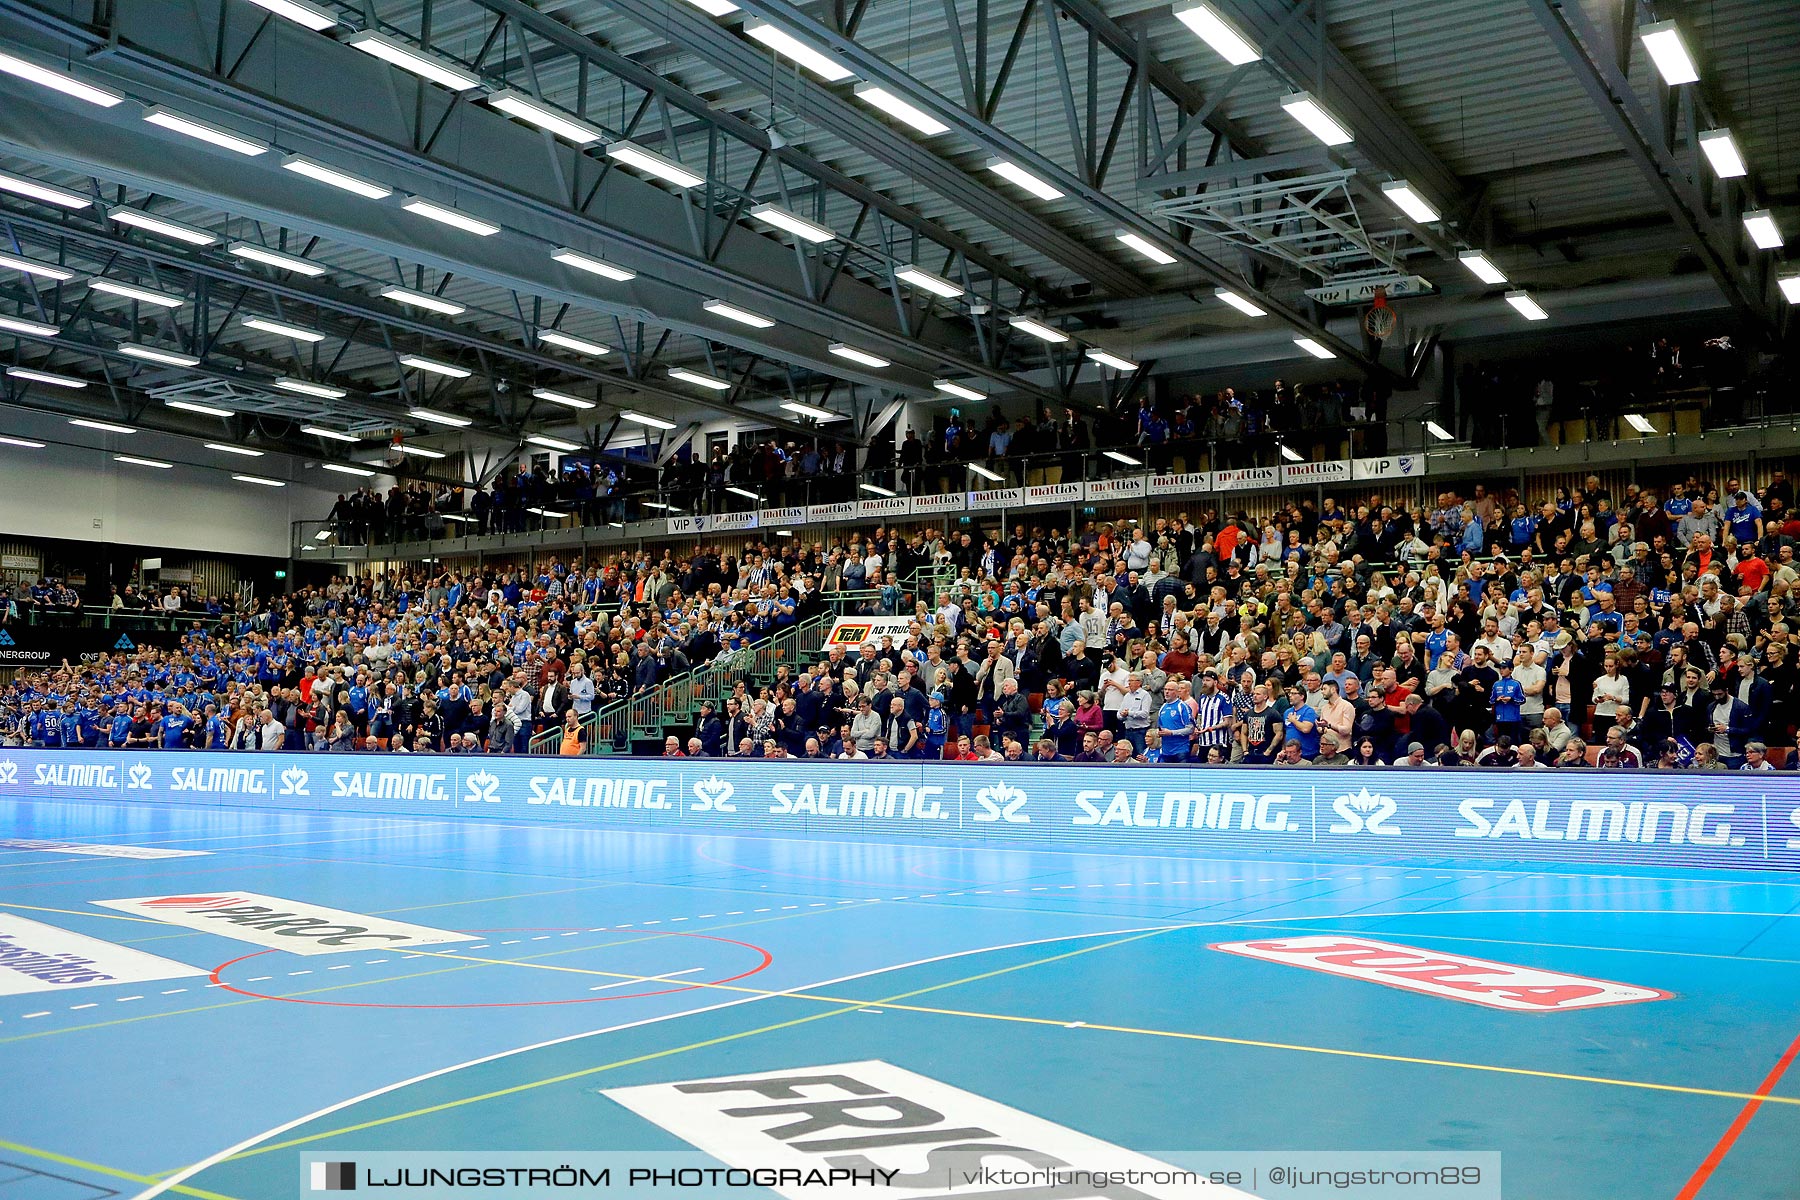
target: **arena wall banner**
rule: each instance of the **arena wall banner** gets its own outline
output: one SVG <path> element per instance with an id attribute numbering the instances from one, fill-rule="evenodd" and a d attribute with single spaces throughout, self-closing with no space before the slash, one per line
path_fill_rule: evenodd
<path id="1" fill-rule="evenodd" d="M 821 645 L 821 652 L 838 645 L 853 653 L 866 643 L 873 643 L 879 646 L 881 637 L 887 634 L 897 646 L 910 634 L 913 618 L 891 617 L 837 617 Z"/>
<path id="2" fill-rule="evenodd" d="M 109 629 L 96 626 L 42 626 L 15 624 L 0 626 L 0 667 L 58 667 L 65 659 L 72 663 L 94 662 L 114 652 L 130 652 L 141 647 L 154 646 L 169 649 L 179 645 L 183 630 L 125 628 L 122 621 L 119 627 Z"/>
<path id="3" fill-rule="evenodd" d="M 1391 769 L 1322 769 L 838 762 L 588 757 L 414 756 L 207 752 L 144 753 L 0 750 L 0 804 L 23 800 L 189 805 L 432 817 L 473 817 L 587 828 L 907 842 L 938 841 L 1130 854 L 1177 854 L 1398 860 L 1443 858 L 1747 870 L 1800 870 L 1800 777 L 1786 774 Z"/>

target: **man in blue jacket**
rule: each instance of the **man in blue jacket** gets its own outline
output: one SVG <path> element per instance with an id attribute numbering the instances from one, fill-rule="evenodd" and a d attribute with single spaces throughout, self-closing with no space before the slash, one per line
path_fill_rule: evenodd
<path id="1" fill-rule="evenodd" d="M 1742 764 L 1745 741 L 1755 733 L 1755 722 L 1750 706 L 1732 696 L 1728 685 L 1722 680 L 1715 679 L 1711 688 L 1712 701 L 1708 711 L 1708 727 L 1720 757 L 1731 770 Z"/>

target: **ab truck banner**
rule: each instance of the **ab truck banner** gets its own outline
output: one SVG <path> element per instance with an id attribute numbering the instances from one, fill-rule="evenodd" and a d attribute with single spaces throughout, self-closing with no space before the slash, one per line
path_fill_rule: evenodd
<path id="1" fill-rule="evenodd" d="M 1294 770 L 1192 766 L 1106 766 L 656 758 L 428 756 L 0 750 L 0 804 L 14 800 L 96 801 L 428 816 L 467 816 L 585 827 L 1045 846 L 1104 852 L 1374 858 L 1445 857 L 1790 871 L 1800 869 L 1800 777 L 1783 773 L 1537 772 L 1371 768 Z"/>

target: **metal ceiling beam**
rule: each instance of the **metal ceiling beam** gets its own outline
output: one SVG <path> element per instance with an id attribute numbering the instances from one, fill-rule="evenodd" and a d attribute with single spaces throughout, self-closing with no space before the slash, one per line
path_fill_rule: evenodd
<path id="1" fill-rule="evenodd" d="M 1736 313 L 1762 335 L 1772 337 L 1780 327 L 1780 318 L 1767 286 L 1758 286 L 1746 278 L 1736 262 L 1741 233 L 1721 227 L 1692 175 L 1655 130 L 1659 127 L 1641 109 L 1634 91 L 1600 34 L 1575 2 L 1563 4 L 1550 0 L 1526 0 L 1526 5 L 1546 33 L 1553 49 L 1564 61 L 1650 185 L 1683 237 L 1688 238 Z M 1728 206 L 1737 192 L 1735 188 L 1724 193 Z"/>
<path id="2" fill-rule="evenodd" d="M 1217 285 L 1230 287 L 1334 351 L 1341 358 L 1381 378 L 1398 381 L 1400 377 L 1354 343 L 1329 331 L 1305 312 L 1247 283 L 1240 274 L 1219 265 L 1146 215 L 1091 185 L 1083 176 L 930 89 L 877 54 L 841 36 L 791 0 L 743 0 L 740 7 L 826 49 L 862 78 L 874 81 L 953 128 L 978 147 L 1017 163 L 1126 229 L 1139 234 Z M 647 27 L 660 31 L 671 16 L 686 16 L 650 0 L 607 0 L 614 7 L 630 12 L 655 8 L 655 19 L 644 17 Z M 749 46 L 748 42 L 716 23 L 705 19 L 700 33 L 710 54 L 714 46 Z M 810 104 L 843 103 L 835 94 L 803 78 L 799 84 Z M 744 82 L 768 88 L 767 71 L 739 71 L 721 62 Z"/>

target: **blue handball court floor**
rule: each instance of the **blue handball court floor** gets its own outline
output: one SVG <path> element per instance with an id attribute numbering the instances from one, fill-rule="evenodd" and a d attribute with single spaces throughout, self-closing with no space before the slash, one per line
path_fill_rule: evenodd
<path id="1" fill-rule="evenodd" d="M 1152 857 L 533 827 L 486 821 L 341 816 L 159 805 L 12 800 L 0 809 L 0 1067 L 0 1200 L 92 1200 L 112 1196 L 286 1197 L 298 1195 L 303 1155 L 325 1151 L 707 1149 L 619 1090 L 840 1064 L 907 1079 L 1133 1151 L 1493 1151 L 1502 1155 L 1506 1196 L 1526 1200 L 1767 1200 L 1800 1196 L 1800 1071 L 1789 1071 L 1800 1029 L 1800 885 L 1780 873 L 1629 871 L 1450 861 L 1370 862 Z M 1475 959 L 1520 967 L 1518 989 L 1471 998 L 1429 971 L 1381 977 L 1382 965 Z"/>

